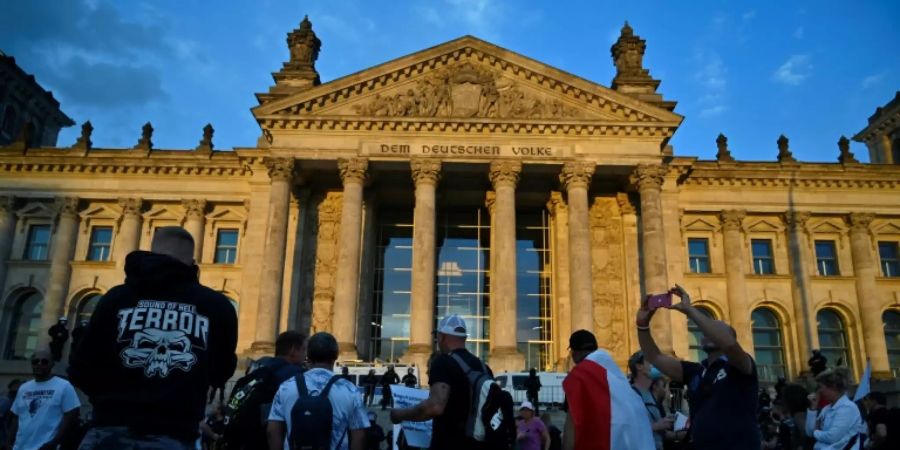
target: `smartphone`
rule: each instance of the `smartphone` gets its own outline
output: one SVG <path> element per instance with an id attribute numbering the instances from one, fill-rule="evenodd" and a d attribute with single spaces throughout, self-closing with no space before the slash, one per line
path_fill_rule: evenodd
<path id="1" fill-rule="evenodd" d="M 649 296 L 647 303 L 648 309 L 653 310 L 657 309 L 661 307 L 668 307 L 672 305 L 672 293 L 665 293 L 663 294 L 656 294 Z"/>

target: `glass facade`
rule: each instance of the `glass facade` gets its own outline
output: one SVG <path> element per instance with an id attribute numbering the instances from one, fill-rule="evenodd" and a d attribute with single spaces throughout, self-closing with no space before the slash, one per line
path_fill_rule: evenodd
<path id="1" fill-rule="evenodd" d="M 889 366 L 894 376 L 896 377 L 900 376 L 900 311 L 896 310 L 886 310 L 882 316 L 889 363 Z"/>
<path id="2" fill-rule="evenodd" d="M 111 227 L 93 227 L 92 226 L 87 260 L 92 261 L 108 261 L 110 257 L 110 252 L 113 232 Z"/>
<path id="3" fill-rule="evenodd" d="M 772 252 L 771 240 L 767 239 L 751 239 L 751 246 L 753 262 L 753 269 L 755 274 L 760 275 L 767 275 L 775 273 Z"/>
<path id="4" fill-rule="evenodd" d="M 47 260 L 49 255 L 50 229 L 50 225 L 30 225 L 24 255 L 24 259 L 35 261 Z"/>
<path id="5" fill-rule="evenodd" d="M 880 241 L 878 244 L 879 255 L 881 263 L 882 272 L 882 276 L 887 277 L 900 277 L 900 251 L 898 251 L 898 242 L 890 242 Z"/>
<path id="6" fill-rule="evenodd" d="M 819 276 L 835 276 L 839 275 L 837 258 L 834 241 L 828 240 L 815 240 L 815 248 L 817 263 L 817 268 Z"/>
<path id="7" fill-rule="evenodd" d="M 371 334 L 370 347 L 367 352 L 368 360 L 393 361 L 403 356 L 408 345 L 410 328 L 409 324 L 410 314 L 412 258 L 412 239 L 413 231 L 412 218 L 408 216 L 385 216 L 378 227 L 373 315 L 371 319 Z"/>
<path id="8" fill-rule="evenodd" d="M 22 294 L 16 301 L 8 331 L 6 348 L 4 353 L 5 359 L 25 359 L 30 357 L 37 347 L 39 338 L 41 317 L 43 306 L 43 299 L 40 293 L 33 291 Z"/>
<path id="9" fill-rule="evenodd" d="M 760 382 L 775 383 L 779 377 L 785 377 L 784 349 L 780 322 L 777 316 L 770 310 L 766 308 L 758 308 L 752 312 L 751 316 L 754 350 Z"/>
<path id="10" fill-rule="evenodd" d="M 709 248 L 708 239 L 704 238 L 690 238 L 688 241 L 688 245 L 690 272 L 695 273 L 710 273 L 709 252 Z"/>
<path id="11" fill-rule="evenodd" d="M 701 341 L 703 334 L 697 326 L 695 322 L 688 318 L 688 331 L 689 353 L 689 361 L 698 362 L 706 358 L 705 354 L 702 350 Z M 695 307 L 702 313 L 711 318 L 716 318 L 713 312 L 707 308 L 702 306 Z"/>
<path id="12" fill-rule="evenodd" d="M 844 322 L 838 313 L 829 309 L 822 309 L 817 314 L 817 325 L 821 354 L 827 358 L 829 367 L 841 366 L 848 367 L 850 366 L 846 332 Z"/>
<path id="13" fill-rule="evenodd" d="M 547 212 L 531 214 L 518 214 L 517 219 L 517 325 L 518 349 L 525 357 L 526 367 L 541 370 L 551 370 L 555 359 L 552 349 L 552 332 L 551 307 L 552 295 L 551 286 L 550 239 Z"/>

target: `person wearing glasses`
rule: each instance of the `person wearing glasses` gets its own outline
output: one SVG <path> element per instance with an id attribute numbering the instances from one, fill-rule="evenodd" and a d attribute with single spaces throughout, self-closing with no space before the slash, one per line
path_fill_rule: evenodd
<path id="1" fill-rule="evenodd" d="M 6 447 L 15 450 L 45 450 L 56 449 L 68 431 L 74 428 L 79 418 L 80 403 L 73 387 L 68 381 L 52 374 L 54 363 L 50 350 L 39 350 L 33 355 L 31 362 L 34 379 L 21 385 L 11 408 L 12 413 L 9 436 L 10 440 Z"/>

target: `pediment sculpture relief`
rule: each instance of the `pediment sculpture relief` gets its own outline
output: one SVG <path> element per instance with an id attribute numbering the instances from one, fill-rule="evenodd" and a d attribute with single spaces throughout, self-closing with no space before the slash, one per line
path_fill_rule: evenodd
<path id="1" fill-rule="evenodd" d="M 353 106 L 359 115 L 386 117 L 517 118 L 521 119 L 550 118 L 554 119 L 584 117 L 583 112 L 555 99 L 543 99 L 525 92 L 512 80 L 503 77 L 498 73 L 466 63 L 462 65 L 439 70 L 420 79 L 415 87 L 393 95 L 377 95 L 368 104 Z"/>

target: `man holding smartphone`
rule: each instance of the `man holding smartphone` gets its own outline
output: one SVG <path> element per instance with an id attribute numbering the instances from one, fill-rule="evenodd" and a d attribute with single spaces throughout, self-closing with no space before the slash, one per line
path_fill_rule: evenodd
<path id="1" fill-rule="evenodd" d="M 761 438 L 756 414 L 759 388 L 756 364 L 738 343 L 735 330 L 724 322 L 710 318 L 692 306 L 689 294 L 681 287 L 677 285 L 667 293 L 681 298 L 680 302 L 667 306 L 661 298 L 649 295 L 644 299 L 636 318 L 639 342 L 645 358 L 673 381 L 684 383 L 688 388 L 692 445 L 695 450 L 715 449 L 758 450 L 761 446 Z M 660 351 L 650 332 L 650 322 L 658 306 L 681 312 L 694 322 L 703 333 L 701 344 L 708 357 L 701 363 L 681 361 Z M 654 309 L 649 306 L 650 297 L 654 297 Z"/>

